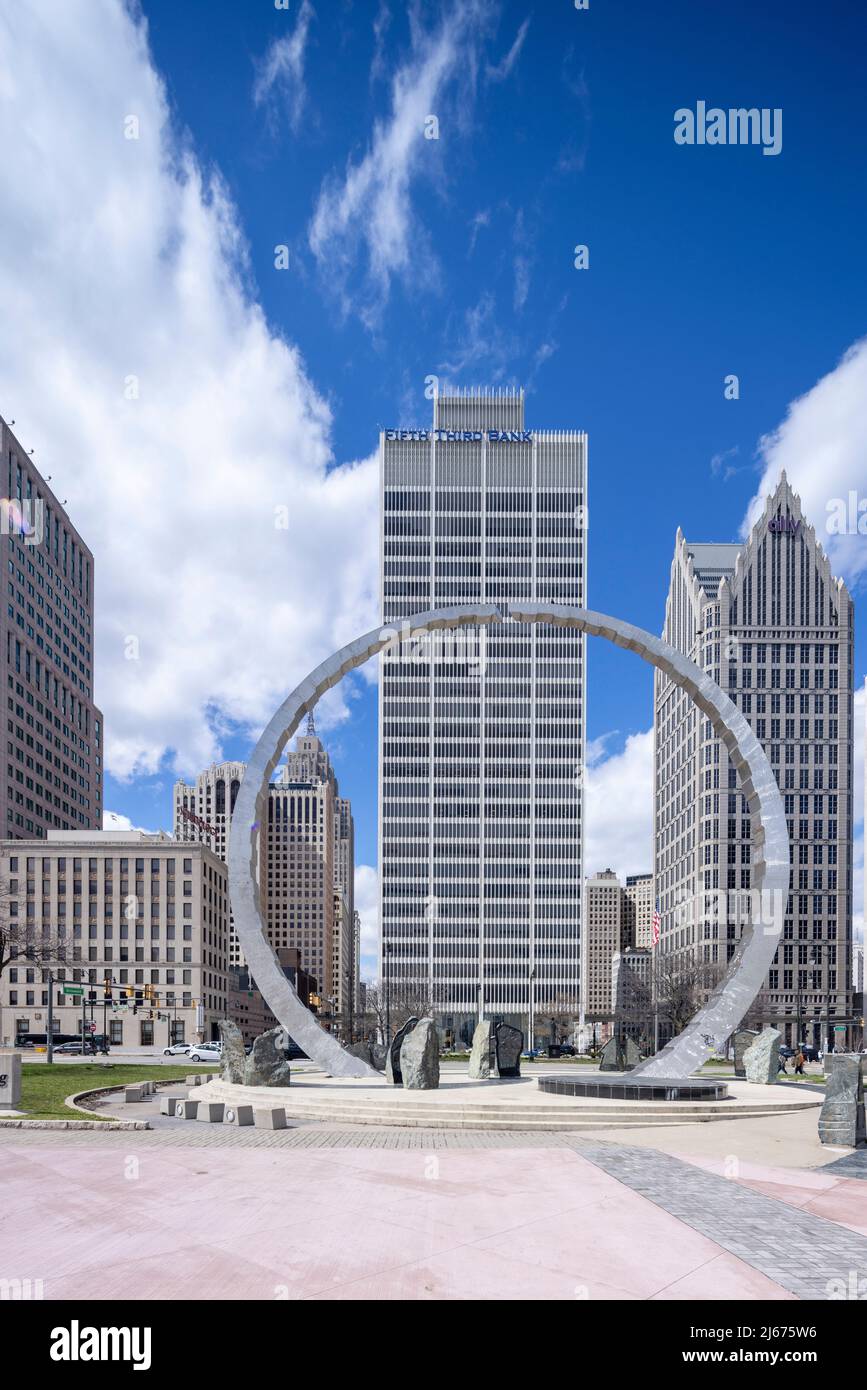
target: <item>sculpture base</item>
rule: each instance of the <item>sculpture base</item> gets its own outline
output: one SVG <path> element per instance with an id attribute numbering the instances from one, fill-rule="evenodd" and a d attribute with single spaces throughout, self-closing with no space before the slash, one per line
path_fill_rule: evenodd
<path id="1" fill-rule="evenodd" d="M 610 1074 L 605 1076 L 581 1077 L 540 1077 L 537 1081 L 538 1090 L 551 1094 L 589 1098 L 646 1101 L 711 1101 L 729 1098 L 728 1086 L 723 1082 L 703 1079 L 687 1080 L 634 1076 L 630 1073 Z"/>

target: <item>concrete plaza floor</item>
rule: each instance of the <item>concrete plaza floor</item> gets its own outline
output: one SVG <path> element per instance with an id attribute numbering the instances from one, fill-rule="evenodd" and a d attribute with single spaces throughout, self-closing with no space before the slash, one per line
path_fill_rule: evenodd
<path id="1" fill-rule="evenodd" d="M 584 1136 L 304 1124 L 275 1132 L 170 1120 L 145 1132 L 0 1131 L 0 1158 L 6 1213 L 0 1232 L 0 1277 L 42 1278 L 45 1298 L 322 1300 L 327 1299 L 783 1300 L 828 1298 L 834 1288 L 867 1279 L 867 1183 L 815 1139 L 816 1111 L 693 1125 Z"/>

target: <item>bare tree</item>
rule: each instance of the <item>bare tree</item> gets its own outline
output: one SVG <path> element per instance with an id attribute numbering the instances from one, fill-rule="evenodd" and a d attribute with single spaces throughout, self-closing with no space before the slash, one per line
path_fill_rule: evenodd
<path id="1" fill-rule="evenodd" d="M 18 960 L 25 960 L 31 965 L 46 966 L 65 959 L 66 939 L 54 928 L 42 928 L 37 932 L 33 924 L 26 918 L 22 920 L 12 913 L 17 904 L 12 901 L 7 879 L 0 877 L 0 978 L 8 966 Z"/>
<path id="2" fill-rule="evenodd" d="M 366 1011 L 357 1018 L 357 1030 L 362 1037 L 372 1038 L 377 1041 L 385 1041 L 389 1031 L 392 1036 L 411 1017 L 423 1017 L 432 1014 L 433 1001 L 427 981 L 393 981 L 388 985 L 378 982 L 367 986 L 366 995 Z"/>
<path id="3" fill-rule="evenodd" d="M 660 955 L 657 949 L 654 965 L 654 981 L 656 1010 L 661 1030 L 670 1038 L 681 1032 L 722 978 L 723 970 L 719 963 L 703 962 L 688 953 Z"/>

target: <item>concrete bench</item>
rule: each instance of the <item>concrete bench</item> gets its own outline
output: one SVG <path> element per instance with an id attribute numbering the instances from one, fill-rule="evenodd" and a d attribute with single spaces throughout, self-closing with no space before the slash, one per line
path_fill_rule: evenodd
<path id="1" fill-rule="evenodd" d="M 272 1130 L 287 1128 L 287 1121 L 285 1109 L 281 1107 L 270 1108 L 257 1107 L 253 1109 L 253 1120 L 255 1127 Z"/>
<path id="2" fill-rule="evenodd" d="M 224 1102 L 207 1101 L 205 1102 L 194 1102 L 197 1107 L 197 1113 L 196 1117 L 198 1121 L 214 1123 L 222 1123 L 225 1109 Z"/>
<path id="3" fill-rule="evenodd" d="M 222 1123 L 240 1126 L 249 1126 L 254 1124 L 252 1104 L 238 1104 L 236 1105 L 226 1105 Z"/>
<path id="4" fill-rule="evenodd" d="M 177 1099 L 175 1112 L 176 1118 L 195 1120 L 200 1102 L 195 1100 L 183 1099 Z"/>
<path id="5" fill-rule="evenodd" d="M 140 1103 L 144 1098 L 145 1093 L 139 1084 L 134 1086 L 129 1086 L 125 1088 L 125 1103 Z"/>
<path id="6" fill-rule="evenodd" d="M 169 1116 L 175 1116 L 179 1099 L 176 1097 L 162 1096 L 160 1102 L 160 1113 Z"/>

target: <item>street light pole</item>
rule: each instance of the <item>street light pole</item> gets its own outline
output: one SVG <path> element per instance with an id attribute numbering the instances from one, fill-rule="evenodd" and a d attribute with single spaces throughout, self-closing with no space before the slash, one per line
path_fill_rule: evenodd
<path id="1" fill-rule="evenodd" d="M 528 1049 L 531 1053 L 534 1048 L 534 984 L 536 969 L 534 964 L 529 972 L 529 1032 Z"/>
<path id="2" fill-rule="evenodd" d="M 47 971 L 48 979 L 48 1005 L 47 1064 L 53 1063 L 53 1038 L 54 1026 L 53 1003 L 54 975 L 50 967 Z"/>

